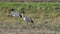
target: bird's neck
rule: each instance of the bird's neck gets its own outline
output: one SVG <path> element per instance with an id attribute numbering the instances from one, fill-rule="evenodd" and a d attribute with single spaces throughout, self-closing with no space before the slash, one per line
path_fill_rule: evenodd
<path id="1" fill-rule="evenodd" d="M 22 15 L 21 13 L 23 19 L 24 15 L 22 12 Z"/>

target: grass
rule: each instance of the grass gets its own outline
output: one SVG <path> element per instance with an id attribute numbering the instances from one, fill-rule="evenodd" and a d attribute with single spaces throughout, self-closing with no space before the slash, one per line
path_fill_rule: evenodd
<path id="1" fill-rule="evenodd" d="M 40 28 L 38 29 L 43 28 L 51 29 L 52 31 L 52 29 L 55 30 L 59 30 L 60 26 L 60 20 L 59 22 L 60 18 L 60 3 L 58 2 L 40 2 L 36 3 L 30 2 L 32 3 L 28 3 L 14 2 L 0 2 L 0 10 L 1 8 L 0 13 L 0 22 L 5 24 L 7 27 L 9 23 L 10 25 L 8 26 L 14 26 L 14 25 L 18 27 L 19 26 L 19 28 L 21 24 L 22 28 L 26 28 L 29 27 L 27 28 L 31 27 L 33 29 L 34 28 L 38 28 L 36 29 Z M 2 10 L 3 6 L 4 8 L 6 6 L 10 8 L 15 8 L 19 13 L 21 10 L 21 8 L 25 8 L 25 14 L 26 12 L 25 16 L 26 15 L 33 19 L 35 23 L 36 24 L 31 26 L 31 24 L 25 25 L 23 24 L 27 24 L 21 19 L 23 18 L 19 18 L 17 19 L 12 17 L 11 19 L 11 17 L 7 17 L 7 14 L 4 14 Z M 18 25 L 18 24 L 19 24 L 20 25 Z M 56 24 L 57 24 L 57 25 L 56 26 Z"/>

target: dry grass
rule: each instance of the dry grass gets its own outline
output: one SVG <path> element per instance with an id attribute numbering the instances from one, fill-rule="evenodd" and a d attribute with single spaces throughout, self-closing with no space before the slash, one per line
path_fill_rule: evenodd
<path id="1" fill-rule="evenodd" d="M 57 2 L 55 3 L 55 2 L 50 3 L 50 2 L 40 2 L 40 3 L 27 3 L 27 4 L 26 3 L 12 2 L 12 3 L 9 2 L 8 4 L 6 1 L 5 3 L 0 3 L 1 5 L 0 6 L 1 8 L 0 9 L 1 9 L 0 11 L 0 28 L 4 28 L 4 29 L 7 28 L 10 31 L 9 29 L 11 28 L 11 29 L 22 29 L 23 30 L 23 29 L 38 29 L 38 32 L 40 32 L 41 31 L 42 32 L 41 29 L 44 30 L 44 29 L 49 29 L 45 31 L 48 31 L 49 30 L 49 33 L 50 31 L 52 32 L 53 31 L 55 32 L 55 31 L 60 31 L 60 10 L 59 9 L 60 9 L 60 3 Z M 34 20 L 34 24 L 32 25 L 31 23 L 29 23 L 28 24 L 25 21 L 24 22 L 22 18 L 18 18 L 17 20 L 16 18 L 10 17 L 7 16 L 8 14 L 5 13 L 5 14 L 2 12 L 2 7 L 6 6 L 10 8 L 15 8 L 19 12 L 21 11 L 21 8 L 25 8 L 25 12 L 26 14 L 25 15 L 29 16 L 31 18 Z M 26 34 L 21 32 L 22 34 Z M 38 34 L 41 34 L 41 33 L 38 33 Z M 45 33 L 45 34 L 48 34 L 48 33 Z M 41 30 L 39 31 L 39 30 Z M 25 32 L 25 31 L 24 31 Z M 30 32 L 30 31 L 29 32 Z M 32 31 L 31 31 L 32 32 Z M 36 31 L 37 32 L 37 31 Z M 35 32 L 34 32 L 35 33 Z M 31 33 L 32 34 L 32 33 Z M 43 34 L 43 33 L 42 33 Z"/>

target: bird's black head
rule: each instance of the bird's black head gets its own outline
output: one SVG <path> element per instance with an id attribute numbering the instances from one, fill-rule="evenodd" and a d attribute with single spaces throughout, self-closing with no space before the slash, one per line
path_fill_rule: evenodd
<path id="1" fill-rule="evenodd" d="M 10 9 L 10 11 L 14 11 L 14 9 Z"/>
<path id="2" fill-rule="evenodd" d="M 14 11 L 14 9 L 9 9 L 10 10 L 8 10 L 10 14 L 12 10 L 13 13 Z"/>

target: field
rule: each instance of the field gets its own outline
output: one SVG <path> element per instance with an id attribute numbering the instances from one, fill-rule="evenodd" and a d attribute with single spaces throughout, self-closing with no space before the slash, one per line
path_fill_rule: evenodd
<path id="1" fill-rule="evenodd" d="M 32 30 L 33 29 L 38 30 L 36 29 L 41 30 L 45 30 L 48 31 L 46 30 L 51 31 L 55 31 L 53 32 L 58 31 L 60 32 L 60 3 L 58 2 L 42 2 L 32 3 L 34 2 L 29 3 L 25 2 L 27 3 L 17 2 L 0 2 L 0 30 L 3 29 L 23 29 L 21 30 L 25 29 L 23 30 L 28 29 L 26 30 L 31 29 Z M 25 8 L 25 15 L 28 16 L 34 20 L 34 24 L 33 25 L 30 23 L 27 24 L 25 21 L 24 22 L 22 18 L 15 18 L 6 16 L 8 15 L 8 13 L 4 13 L 3 8 L 3 7 L 7 7 L 16 9 L 17 12 L 21 12 L 21 8 Z M 57 34 L 59 34 L 58 32 Z M 45 32 L 45 34 L 46 34 L 46 33 Z"/>

